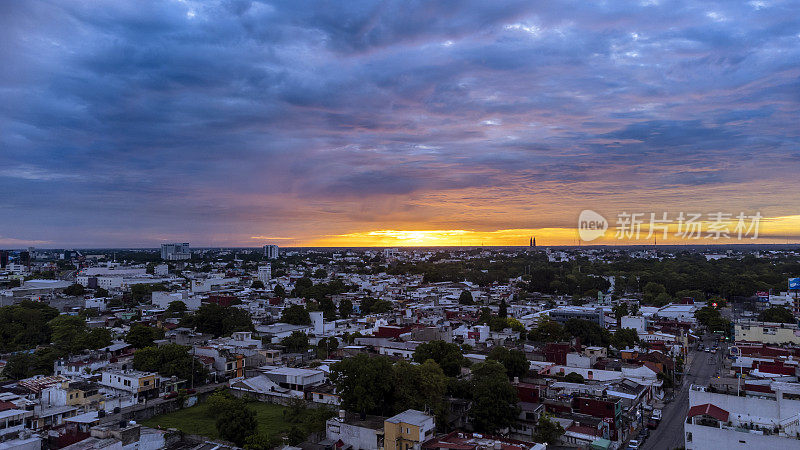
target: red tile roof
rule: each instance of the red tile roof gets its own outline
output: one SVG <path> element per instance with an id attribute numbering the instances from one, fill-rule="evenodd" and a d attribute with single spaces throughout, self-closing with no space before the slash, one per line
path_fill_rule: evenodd
<path id="1" fill-rule="evenodd" d="M 712 404 L 704 404 L 691 407 L 688 412 L 687 417 L 693 417 L 699 415 L 705 415 L 710 416 L 720 421 L 727 421 L 729 416 L 729 412 Z"/>

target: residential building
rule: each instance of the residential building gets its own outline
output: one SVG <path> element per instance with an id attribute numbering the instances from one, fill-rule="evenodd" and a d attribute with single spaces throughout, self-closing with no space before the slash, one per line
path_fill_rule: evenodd
<path id="1" fill-rule="evenodd" d="M 277 259 L 279 256 L 279 247 L 276 245 L 269 245 L 269 244 L 263 246 L 263 250 L 264 256 L 268 259 Z"/>
<path id="2" fill-rule="evenodd" d="M 191 253 L 189 243 L 171 243 L 169 244 L 161 244 L 161 259 L 168 261 L 174 261 L 187 260 L 191 258 Z"/>
<path id="3" fill-rule="evenodd" d="M 435 430 L 435 422 L 434 417 L 423 412 L 410 409 L 385 420 L 384 425 L 384 450 L 405 450 L 418 449 L 422 443 L 432 438 Z"/>

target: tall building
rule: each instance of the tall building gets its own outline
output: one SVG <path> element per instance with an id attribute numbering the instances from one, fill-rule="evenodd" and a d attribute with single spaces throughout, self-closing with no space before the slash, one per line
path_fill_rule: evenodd
<path id="1" fill-rule="evenodd" d="M 0 268 L 4 268 L 8 265 L 9 261 L 9 252 L 4 250 L 0 250 Z"/>
<path id="2" fill-rule="evenodd" d="M 170 261 L 187 260 L 191 258 L 191 252 L 189 247 L 189 243 L 173 243 L 169 244 L 161 244 L 161 258 L 165 260 Z"/>
<path id="3" fill-rule="evenodd" d="M 258 279 L 266 286 L 271 278 L 271 265 L 269 264 L 258 267 L 258 276 L 257 274 Z"/>
<path id="4" fill-rule="evenodd" d="M 279 255 L 279 247 L 276 245 L 265 245 L 263 246 L 264 256 L 268 259 L 277 259 Z"/>

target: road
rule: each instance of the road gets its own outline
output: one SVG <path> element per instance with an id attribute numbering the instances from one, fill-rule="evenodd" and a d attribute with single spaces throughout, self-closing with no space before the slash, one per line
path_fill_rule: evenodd
<path id="1" fill-rule="evenodd" d="M 717 370 L 721 367 L 721 363 L 723 352 L 721 347 L 716 354 L 694 351 L 690 353 L 690 363 L 689 374 L 684 376 L 684 380 L 679 392 L 676 393 L 674 400 L 665 407 L 660 425 L 651 434 L 642 447 L 646 450 L 671 450 L 684 446 L 684 423 L 688 409 L 689 385 L 694 384 L 703 385 L 707 384 L 711 377 L 716 375 Z M 712 345 L 712 340 L 708 338 L 702 342 L 707 346 Z"/>

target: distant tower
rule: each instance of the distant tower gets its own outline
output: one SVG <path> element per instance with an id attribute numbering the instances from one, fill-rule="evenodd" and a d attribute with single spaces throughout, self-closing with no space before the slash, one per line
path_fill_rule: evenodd
<path id="1" fill-rule="evenodd" d="M 536 241 L 535 237 L 533 237 L 532 242 L 532 247 L 536 247 Z"/>
<path id="2" fill-rule="evenodd" d="M 529 247 L 533 247 L 534 246 L 533 239 L 531 236 L 529 243 Z"/>

